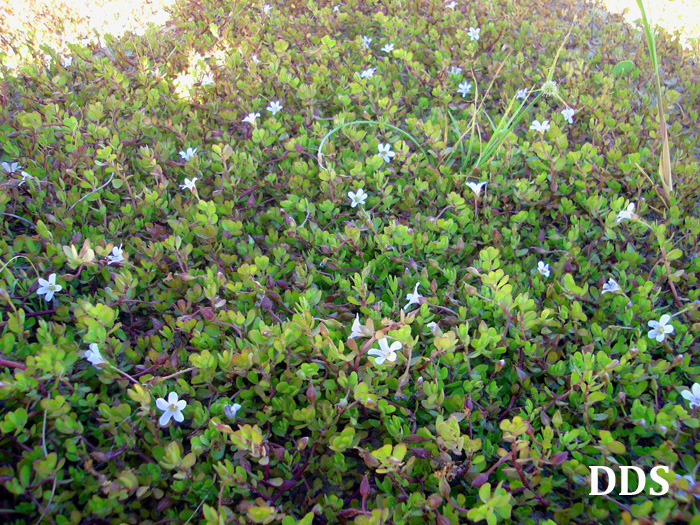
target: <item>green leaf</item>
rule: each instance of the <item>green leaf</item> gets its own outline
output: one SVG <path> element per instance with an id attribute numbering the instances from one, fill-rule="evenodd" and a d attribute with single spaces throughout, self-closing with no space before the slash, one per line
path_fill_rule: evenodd
<path id="1" fill-rule="evenodd" d="M 625 60 L 618 63 L 613 69 L 613 75 L 616 76 L 625 75 L 631 71 L 636 67 L 633 62 L 629 60 Z"/>

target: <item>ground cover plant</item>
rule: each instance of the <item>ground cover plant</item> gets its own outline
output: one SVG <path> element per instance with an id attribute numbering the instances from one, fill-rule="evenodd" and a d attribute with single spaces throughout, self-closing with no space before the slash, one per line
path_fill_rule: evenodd
<path id="1" fill-rule="evenodd" d="M 0 294 L 3 306 L 0 366 L 0 509 L 5 523 L 399 524 L 516 523 L 698 523 L 698 464 L 700 249 L 698 71 L 668 35 L 646 36 L 627 27 L 603 22 L 591 7 L 502 0 L 480 3 L 396 0 L 254 4 L 200 0 L 176 5 L 168 28 L 109 42 L 106 48 L 72 46 L 70 57 L 43 48 L 53 59 L 5 71 L 0 122 L 1 188 Z M 591 465 L 669 467 L 665 494 L 651 481 L 635 496 L 590 496 Z"/>

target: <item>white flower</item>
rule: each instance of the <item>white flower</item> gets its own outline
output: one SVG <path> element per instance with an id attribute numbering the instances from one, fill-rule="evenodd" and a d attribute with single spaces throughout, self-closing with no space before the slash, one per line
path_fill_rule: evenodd
<path id="1" fill-rule="evenodd" d="M 666 334 L 670 334 L 674 332 L 674 328 L 673 325 L 668 324 L 672 316 L 665 314 L 661 316 L 659 321 L 652 320 L 647 323 L 653 329 L 648 332 L 648 338 L 655 339 L 659 342 L 663 342 L 665 338 Z"/>
<path id="2" fill-rule="evenodd" d="M 364 205 L 368 194 L 364 192 L 364 191 L 361 187 L 356 193 L 351 191 L 348 192 L 348 196 L 351 200 L 351 207 L 354 208 L 359 205 Z"/>
<path id="3" fill-rule="evenodd" d="M 620 223 L 625 219 L 633 219 L 635 215 L 634 213 L 635 205 L 634 203 L 630 203 L 626 209 L 619 212 L 616 219 L 616 223 Z"/>
<path id="4" fill-rule="evenodd" d="M 4 170 L 8 173 L 13 173 L 20 170 L 21 166 L 16 162 L 10 164 L 6 162 L 2 162 L 2 166 Z"/>
<path id="5" fill-rule="evenodd" d="M 186 190 L 195 191 L 196 188 L 195 184 L 198 179 L 197 177 L 191 179 L 185 178 L 184 183 L 184 184 L 180 185 L 181 189 Z"/>
<path id="6" fill-rule="evenodd" d="M 614 279 L 610 278 L 607 283 L 603 285 L 602 292 L 601 296 L 602 295 L 606 293 L 615 293 L 620 290 L 620 286 L 619 285 Z"/>
<path id="7" fill-rule="evenodd" d="M 25 171 L 22 171 L 20 175 L 21 175 L 22 179 L 18 186 L 20 186 L 24 184 L 27 180 L 33 179 L 35 178 Z"/>
<path id="8" fill-rule="evenodd" d="M 165 413 L 160 417 L 159 422 L 162 427 L 168 424 L 171 418 L 178 422 L 184 421 L 184 417 L 182 411 L 187 405 L 186 401 L 182 400 L 178 400 L 178 394 L 174 392 L 170 392 L 167 401 L 162 398 L 156 399 L 156 407 Z"/>
<path id="9" fill-rule="evenodd" d="M 360 321 L 359 314 L 357 314 L 352 326 L 351 331 L 350 339 L 357 337 L 368 337 L 368 334 L 365 334 L 363 330 L 364 328 Z"/>
<path id="10" fill-rule="evenodd" d="M 109 258 L 108 264 L 121 264 L 124 260 L 122 246 L 120 243 L 119 247 L 114 246 L 111 255 L 108 255 L 108 260 Z"/>
<path id="11" fill-rule="evenodd" d="M 418 288 L 420 284 L 421 283 L 417 283 L 415 286 L 413 293 L 411 293 L 407 294 L 407 297 L 408 303 L 404 308 L 404 310 L 408 310 L 408 309 L 411 305 L 416 304 L 420 305 L 420 301 L 421 297 L 419 293 L 418 292 Z"/>
<path id="12" fill-rule="evenodd" d="M 463 99 L 468 93 L 469 93 L 472 87 L 472 85 L 467 81 L 464 82 L 460 84 L 459 85 L 457 92 L 461 94 Z"/>
<path id="13" fill-rule="evenodd" d="M 376 70 L 377 69 L 372 67 L 365 70 L 361 73 L 361 78 L 372 78 Z"/>
<path id="14" fill-rule="evenodd" d="M 538 266 L 537 268 L 540 274 L 546 277 L 550 277 L 550 273 L 549 264 L 545 264 L 542 260 L 538 262 Z"/>
<path id="15" fill-rule="evenodd" d="M 333 12 L 339 12 L 341 5 L 342 4 L 339 4 L 333 7 Z"/>
<path id="16" fill-rule="evenodd" d="M 214 78 L 212 72 L 203 73 L 200 81 L 202 86 L 213 85 L 215 84 Z"/>
<path id="17" fill-rule="evenodd" d="M 467 186 L 473 191 L 477 199 L 478 198 L 479 198 L 483 187 L 488 183 L 486 182 L 481 182 L 477 183 L 471 182 L 467 182 Z"/>
<path id="18" fill-rule="evenodd" d="M 516 97 L 518 99 L 525 99 L 528 95 L 528 90 L 525 88 L 518 90 Z"/>
<path id="19" fill-rule="evenodd" d="M 92 342 L 89 346 L 89 350 L 85 352 L 85 357 L 93 366 L 97 367 L 104 364 L 107 364 L 107 361 L 102 357 L 97 344 Z"/>
<path id="20" fill-rule="evenodd" d="M 470 37 L 471 41 L 478 41 L 480 38 L 480 28 L 478 28 L 470 27 L 468 31 L 468 36 Z"/>
<path id="21" fill-rule="evenodd" d="M 438 328 L 438 324 L 435 322 L 431 322 L 427 324 L 427 327 L 430 329 L 432 334 L 435 335 L 436 335 Z"/>
<path id="22" fill-rule="evenodd" d="M 688 482 L 688 489 L 692 489 L 695 484 L 696 483 L 694 479 L 691 475 L 687 475 L 681 476 L 677 474 L 676 473 L 675 478 L 677 480 L 682 478 L 687 480 Z M 677 489 L 677 493 L 682 496 L 686 494 L 686 491 L 679 489 Z M 700 494 L 693 494 L 696 499 L 700 499 Z"/>
<path id="23" fill-rule="evenodd" d="M 184 161 L 189 161 L 190 159 L 196 155 L 197 149 L 198 148 L 194 148 L 188 147 L 189 148 L 185 151 L 180 151 L 179 154 Z"/>
<path id="24" fill-rule="evenodd" d="M 531 125 L 529 129 L 539 132 L 543 134 L 543 133 L 550 129 L 549 120 L 544 120 L 541 124 L 538 120 L 534 120 Z"/>
<path id="25" fill-rule="evenodd" d="M 390 53 L 394 50 L 394 46 L 395 47 L 393 43 L 389 43 L 380 49 L 386 53 Z"/>
<path id="26" fill-rule="evenodd" d="M 378 155 L 383 158 L 386 163 L 391 162 L 391 158 L 395 157 L 395 152 L 391 151 L 391 145 L 388 143 L 384 144 L 379 142 L 378 149 Z"/>
<path id="27" fill-rule="evenodd" d="M 462 68 L 456 66 L 452 66 L 450 70 L 449 69 L 448 74 L 455 75 L 460 75 L 462 71 Z"/>
<path id="28" fill-rule="evenodd" d="M 274 115 L 278 112 L 283 108 L 279 101 L 271 101 L 269 106 L 266 109 Z"/>
<path id="29" fill-rule="evenodd" d="M 561 113 L 566 121 L 570 124 L 573 124 L 573 117 L 576 111 L 572 108 L 565 108 L 565 109 L 561 111 Z"/>
<path id="30" fill-rule="evenodd" d="M 271 5 L 267 4 L 265 4 L 262 9 L 262 10 L 264 14 L 267 14 L 271 11 L 272 7 Z"/>
<path id="31" fill-rule="evenodd" d="M 255 54 L 251 56 L 251 60 L 256 64 L 258 64 L 261 62 Z"/>
<path id="32" fill-rule="evenodd" d="M 235 419 L 237 412 L 242 408 L 240 404 L 236 403 L 232 404 L 228 404 L 224 405 L 223 409 L 226 416 L 231 419 Z"/>
<path id="33" fill-rule="evenodd" d="M 546 80 L 543 84 L 541 88 L 542 93 L 547 97 L 552 97 L 557 96 L 558 92 L 558 87 L 555 81 L 551 80 Z"/>
<path id="34" fill-rule="evenodd" d="M 383 338 L 378 341 L 380 349 L 371 348 L 367 353 L 369 355 L 376 356 L 375 364 L 381 365 L 386 361 L 395 362 L 397 358 L 396 352 L 401 350 L 402 345 L 399 341 L 395 341 L 390 347 L 388 344 L 386 338 Z"/>
<path id="35" fill-rule="evenodd" d="M 367 49 L 371 48 L 370 47 L 370 45 L 373 39 L 367 36 L 363 36 L 362 39 L 362 45 Z"/>
<path id="36" fill-rule="evenodd" d="M 681 392 L 682 397 L 689 401 L 690 401 L 690 409 L 696 408 L 700 408 L 700 384 L 694 383 L 691 389 Z"/>
<path id="37" fill-rule="evenodd" d="M 64 68 L 68 68 L 72 64 L 73 58 L 72 56 L 66 56 L 68 57 L 64 57 L 61 59 L 61 63 Z"/>
<path id="38" fill-rule="evenodd" d="M 247 122 L 251 124 L 251 125 L 254 124 L 257 118 L 260 117 L 260 113 L 252 113 L 254 112 L 250 113 L 244 118 L 242 122 Z"/>
<path id="39" fill-rule="evenodd" d="M 455 6 L 456 8 L 457 3 L 456 1 L 452 1 L 444 6 L 448 9 L 454 10 Z"/>
<path id="40" fill-rule="evenodd" d="M 49 303 L 52 299 L 54 295 L 62 290 L 62 286 L 56 284 L 56 273 L 51 273 L 47 281 L 41 278 L 37 279 L 40 286 L 36 291 L 37 295 L 45 295 L 44 299 Z"/>

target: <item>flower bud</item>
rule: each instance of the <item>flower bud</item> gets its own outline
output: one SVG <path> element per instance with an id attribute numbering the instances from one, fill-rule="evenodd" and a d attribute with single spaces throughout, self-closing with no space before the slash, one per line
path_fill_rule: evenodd
<path id="1" fill-rule="evenodd" d="M 618 397 L 619 402 L 622 404 L 624 404 L 626 399 L 626 395 L 625 392 L 619 392 Z"/>
<path id="2" fill-rule="evenodd" d="M 436 510 L 442 502 L 443 498 L 437 494 L 433 494 L 427 498 L 427 502 L 429 507 L 433 510 Z"/>
<path id="3" fill-rule="evenodd" d="M 301 451 L 305 450 L 308 444 L 309 439 L 307 435 L 297 441 L 297 446 L 299 451 Z"/>
<path id="4" fill-rule="evenodd" d="M 309 402 L 313 405 L 317 396 L 316 390 L 315 389 L 313 385 L 313 383 L 310 383 L 308 389 L 307 387 L 306 396 Z"/>
<path id="5" fill-rule="evenodd" d="M 505 365 L 505 360 L 501 359 L 502 360 L 497 361 L 495 365 L 495 372 L 497 373 L 501 371 Z"/>

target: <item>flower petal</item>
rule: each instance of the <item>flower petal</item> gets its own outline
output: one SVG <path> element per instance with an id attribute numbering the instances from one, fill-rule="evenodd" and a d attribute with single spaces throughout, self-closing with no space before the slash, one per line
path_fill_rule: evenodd
<path id="1" fill-rule="evenodd" d="M 168 402 L 164 399 L 160 398 L 156 400 L 156 404 L 157 408 L 161 410 L 166 411 L 168 410 L 169 406 Z"/>
<path id="2" fill-rule="evenodd" d="M 662 325 L 666 325 L 670 321 L 671 317 L 669 314 L 665 314 L 661 316 L 659 323 Z"/>
<path id="3" fill-rule="evenodd" d="M 696 383 L 694 383 L 692 387 L 692 392 L 695 397 L 700 398 L 700 384 Z"/>
<path id="4" fill-rule="evenodd" d="M 170 420 L 173 414 L 171 411 L 168 410 L 163 413 L 159 419 L 159 422 L 160 426 L 166 426 Z"/>
<path id="5" fill-rule="evenodd" d="M 175 392 L 170 392 L 167 400 L 169 405 L 177 404 L 178 400 L 178 394 Z"/>
<path id="6" fill-rule="evenodd" d="M 175 411 L 172 416 L 175 421 L 179 422 L 183 422 L 184 420 L 184 416 L 181 411 Z"/>
<path id="7" fill-rule="evenodd" d="M 176 405 L 178 409 L 178 410 L 182 411 L 187 406 L 187 402 L 184 400 L 179 400 Z"/>

